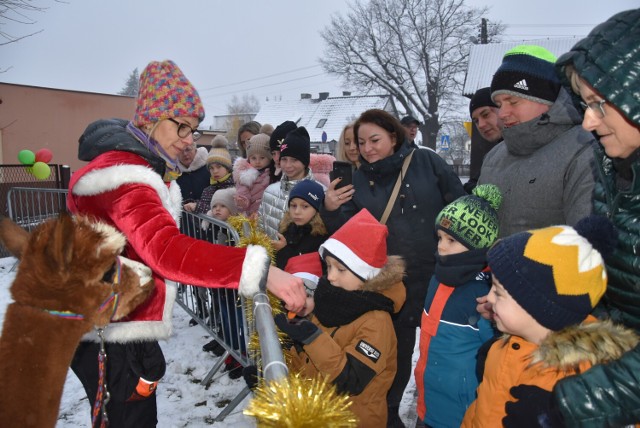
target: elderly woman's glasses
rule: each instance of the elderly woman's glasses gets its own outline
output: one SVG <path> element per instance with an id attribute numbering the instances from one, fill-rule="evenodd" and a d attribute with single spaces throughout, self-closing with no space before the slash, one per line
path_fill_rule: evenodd
<path id="1" fill-rule="evenodd" d="M 587 109 L 589 109 L 600 119 L 601 119 L 605 116 L 605 112 L 603 107 L 606 102 L 604 99 L 596 102 L 586 103 L 581 101 L 580 103 L 582 107 L 585 111 L 585 113 Z"/>
<path id="2" fill-rule="evenodd" d="M 192 134 L 193 141 L 197 141 L 202 135 L 197 129 L 193 129 L 188 125 L 184 123 L 181 123 L 172 118 L 167 119 L 172 122 L 178 126 L 177 131 L 177 135 L 181 138 L 185 138 Z"/>

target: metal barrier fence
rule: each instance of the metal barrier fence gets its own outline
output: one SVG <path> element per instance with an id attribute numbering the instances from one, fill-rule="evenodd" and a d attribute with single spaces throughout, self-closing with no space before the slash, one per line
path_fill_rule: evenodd
<path id="1" fill-rule="evenodd" d="M 203 379 L 201 383 L 208 388 L 215 374 L 219 372 L 227 356 L 231 356 L 242 365 L 237 370 L 252 364 L 248 356 L 248 343 L 252 331 L 245 318 L 245 301 L 239 295 L 237 290 L 229 289 L 211 289 L 185 284 L 179 284 L 176 302 L 181 307 L 206 330 L 209 334 L 225 351 Z M 41 223 L 66 211 L 67 189 L 30 188 L 14 187 L 9 190 L 6 200 L 9 217 L 25 229 L 31 230 Z M 222 245 L 235 245 L 239 240 L 238 232 L 226 223 L 205 215 L 183 212 L 181 220 L 181 231 L 191 237 Z M 216 421 L 221 421 L 251 392 L 247 386 L 216 416 Z M 5 257 L 11 255 L 0 245 L 0 256 Z M 1 253 L 6 251 L 6 256 Z"/>

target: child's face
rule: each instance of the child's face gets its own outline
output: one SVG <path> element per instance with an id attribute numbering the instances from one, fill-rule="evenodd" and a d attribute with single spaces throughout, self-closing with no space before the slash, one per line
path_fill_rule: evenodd
<path id="1" fill-rule="evenodd" d="M 265 168 L 265 167 L 269 165 L 270 160 L 267 157 L 260 155 L 255 154 L 251 156 L 250 155 L 249 162 L 254 168 L 259 169 Z"/>
<path id="2" fill-rule="evenodd" d="M 215 163 L 211 163 L 208 167 L 210 173 L 212 178 L 216 180 L 220 180 L 230 172 L 223 166 L 219 164 Z"/>
<path id="3" fill-rule="evenodd" d="M 347 268 L 341 263 L 331 256 L 326 256 L 325 261 L 327 265 L 327 279 L 332 285 L 349 291 L 359 290 L 363 287 L 363 282 Z"/>
<path id="4" fill-rule="evenodd" d="M 438 242 L 437 249 L 439 256 L 444 256 L 458 254 L 469 251 L 469 249 L 458 241 L 453 237 L 447 233 L 439 229 L 437 231 Z"/>
<path id="5" fill-rule="evenodd" d="M 302 226 L 310 222 L 315 215 L 317 211 L 310 204 L 304 200 L 299 198 L 292 198 L 289 203 L 289 213 L 294 224 L 298 226 Z"/>
<path id="6" fill-rule="evenodd" d="M 278 150 L 272 150 L 271 153 L 276 168 L 280 168 L 280 151 Z"/>
<path id="7" fill-rule="evenodd" d="M 305 177 L 305 167 L 303 163 L 299 160 L 295 158 L 288 156 L 284 156 L 280 158 L 280 166 L 282 170 L 289 180 L 297 180 L 301 179 Z"/>
<path id="8" fill-rule="evenodd" d="M 493 318 L 497 327 L 501 332 L 522 337 L 524 339 L 533 343 L 539 343 L 550 331 L 541 325 L 525 310 L 518 303 L 507 291 L 494 275 L 492 278 L 492 286 L 487 297 L 488 302 L 491 303 L 494 314 Z"/>
<path id="9" fill-rule="evenodd" d="M 212 207 L 212 217 L 213 217 L 220 220 L 225 221 L 231 216 L 231 213 L 229 209 L 224 205 L 220 203 L 215 203 Z"/>

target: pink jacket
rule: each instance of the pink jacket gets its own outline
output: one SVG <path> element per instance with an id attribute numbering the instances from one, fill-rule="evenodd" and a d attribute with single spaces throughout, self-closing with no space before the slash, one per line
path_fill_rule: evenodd
<path id="1" fill-rule="evenodd" d="M 263 193 L 270 183 L 269 168 L 265 168 L 261 173 L 251 165 L 248 160 L 243 158 L 237 158 L 233 167 L 233 176 L 236 187 L 236 194 L 234 198 L 239 211 L 248 216 L 258 211 L 262 199 Z"/>

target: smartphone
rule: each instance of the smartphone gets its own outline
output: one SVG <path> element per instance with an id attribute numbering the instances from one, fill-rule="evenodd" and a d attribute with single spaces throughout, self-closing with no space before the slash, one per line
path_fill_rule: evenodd
<path id="1" fill-rule="evenodd" d="M 337 184 L 336 189 L 343 187 L 347 185 L 352 184 L 352 165 L 350 162 L 340 161 L 333 161 L 333 168 L 330 174 L 330 180 L 332 181 L 339 177 L 343 179 Z"/>

